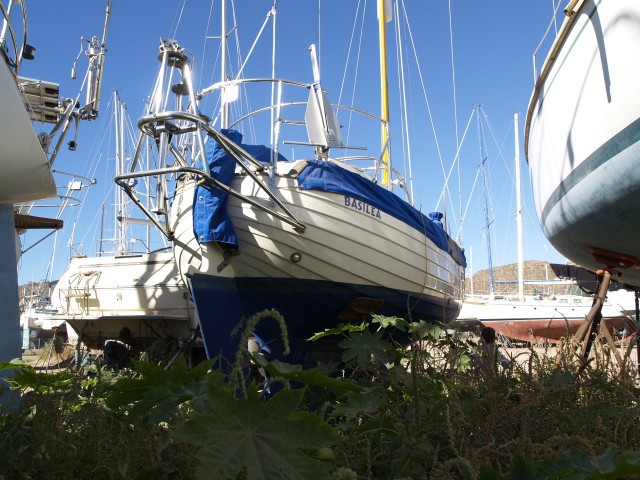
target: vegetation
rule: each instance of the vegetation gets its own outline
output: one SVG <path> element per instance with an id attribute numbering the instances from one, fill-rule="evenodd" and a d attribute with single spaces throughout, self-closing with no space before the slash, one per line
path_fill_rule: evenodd
<path id="1" fill-rule="evenodd" d="M 80 370 L 44 374 L 18 361 L 2 364 L 1 369 L 13 369 L 12 387 L 23 392 L 20 409 L 0 415 L 0 479 L 76 478 L 81 479 L 399 479 L 593 479 L 640 478 L 640 391 L 633 368 L 614 364 L 605 345 L 595 345 L 591 362 L 579 362 L 569 343 L 553 357 L 530 351 L 522 358 L 512 357 L 507 368 L 481 365 L 472 340 L 448 337 L 440 327 L 375 316 L 368 324 L 342 326 L 315 336 L 341 335 L 342 363 L 306 370 L 243 351 L 230 374 L 212 368 L 212 360 L 190 370 L 182 357 L 168 368 L 160 362 L 132 361 L 132 366 L 117 373 L 95 364 Z M 268 375 L 269 385 L 248 380 L 248 359 Z M 412 335 L 417 341 L 409 351 L 393 340 L 400 333 Z"/>

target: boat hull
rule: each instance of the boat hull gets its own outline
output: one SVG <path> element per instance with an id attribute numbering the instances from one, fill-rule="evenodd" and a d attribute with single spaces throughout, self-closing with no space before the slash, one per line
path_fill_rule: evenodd
<path id="1" fill-rule="evenodd" d="M 25 108 L 25 101 L 19 92 L 14 74 L 4 60 L 0 60 L 0 117 L 1 121 L 0 136 L 0 163 L 3 169 L 3 173 L 0 177 L 0 204 L 10 204 L 54 197 L 57 191 L 48 160 L 39 142 Z"/>
<path id="2" fill-rule="evenodd" d="M 124 338 L 143 350 L 158 339 L 171 338 L 186 340 L 192 337 L 197 325 L 193 304 L 186 288 L 179 276 L 172 252 L 158 252 L 146 254 L 118 257 L 109 256 L 90 258 L 74 258 L 54 289 L 51 302 L 59 309 L 59 313 L 48 317 L 50 321 L 66 321 L 77 333 L 80 341 L 91 348 L 102 348 L 106 340 Z"/>
<path id="3" fill-rule="evenodd" d="M 640 243 L 638 239 L 640 216 L 640 171 L 637 167 L 640 156 L 640 96 L 636 93 L 640 78 L 640 65 L 635 60 L 640 49 L 640 4 L 631 0 L 587 0 L 556 42 L 557 47 L 546 61 L 530 103 L 525 134 L 525 147 L 530 170 L 537 214 L 545 235 L 557 250 L 572 261 L 594 271 L 604 267 L 619 267 L 621 275 L 619 281 L 640 287 Z"/>
<path id="4" fill-rule="evenodd" d="M 510 339 L 531 343 L 543 343 L 554 344 L 576 333 L 579 328 L 584 322 L 591 309 L 592 300 L 588 298 L 576 297 L 570 305 L 571 300 L 564 304 L 553 301 L 531 301 L 527 302 L 513 301 L 505 301 L 481 303 L 473 302 L 465 302 L 458 320 L 461 325 L 467 325 L 478 330 L 483 327 L 492 327 L 499 334 Z M 606 325 L 610 331 L 616 331 L 631 323 L 625 313 L 620 306 L 605 303 L 601 312 Z"/>
<path id="5" fill-rule="evenodd" d="M 267 212 L 230 195 L 227 208 L 238 235 L 239 246 L 238 255 L 223 259 L 224 250 L 214 243 L 199 243 L 193 234 L 193 214 L 194 182 L 184 178 L 178 186 L 172 212 L 172 224 L 175 231 L 174 251 L 179 269 L 191 283 L 204 341 L 210 357 L 221 354 L 232 361 L 238 348 L 238 338 L 229 335 L 241 322 L 264 310 L 275 309 L 285 318 L 292 354 L 287 360 L 307 365 L 337 354 L 336 346 L 327 343 L 311 345 L 306 339 L 347 319 L 361 321 L 376 313 L 432 322 L 451 323 L 459 313 L 463 292 L 463 268 L 424 235 L 392 216 L 361 205 L 354 208 L 344 195 L 323 191 L 299 190 L 295 176 L 283 173 L 297 170 L 295 164 L 279 165 L 280 175 L 276 176 L 276 191 L 279 198 L 307 229 L 302 233 Z M 249 177 L 237 174 L 230 187 L 257 202 L 268 205 L 269 201 Z M 274 322 L 265 322 L 254 331 L 266 342 L 274 341 L 270 346 L 276 358 L 282 353 L 280 334 Z"/>
<path id="6" fill-rule="evenodd" d="M 290 278 L 229 278 L 195 274 L 190 279 L 198 312 L 214 312 L 207 315 L 200 315 L 201 332 L 205 341 L 208 357 L 223 356 L 226 361 L 233 361 L 239 346 L 239 342 L 246 319 L 267 310 L 274 310 L 277 314 L 268 314 L 251 330 L 269 345 L 270 357 L 283 359 L 291 363 L 312 366 L 322 362 L 340 359 L 336 343 L 345 338 L 339 335 L 313 342 L 307 341 L 313 334 L 336 327 L 341 321 L 359 323 L 370 320 L 370 307 L 377 314 L 393 317 L 407 317 L 407 305 L 411 305 L 411 318 L 432 322 L 451 322 L 460 311 L 456 303 L 433 297 L 416 295 L 411 292 L 401 292 L 378 286 L 345 284 L 320 280 L 301 280 Z M 285 356 L 282 330 L 276 316 L 281 316 L 286 325 L 286 335 L 291 353 Z"/>
<path id="7" fill-rule="evenodd" d="M 494 328 L 497 333 L 510 339 L 535 344 L 555 344 L 575 334 L 584 323 L 584 319 L 531 319 L 527 320 L 504 320 L 482 321 L 483 325 Z M 628 319 L 624 318 L 606 318 L 602 320 L 610 331 L 608 332 L 618 332 L 628 323 Z"/>

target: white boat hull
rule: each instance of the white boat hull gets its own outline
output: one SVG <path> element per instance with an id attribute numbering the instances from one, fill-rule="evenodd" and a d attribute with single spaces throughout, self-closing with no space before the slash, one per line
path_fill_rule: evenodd
<path id="1" fill-rule="evenodd" d="M 0 146 L 0 162 L 3 172 L 0 178 L 0 204 L 11 204 L 47 198 L 54 197 L 57 191 L 47 158 L 39 142 L 25 108 L 25 102 L 18 89 L 14 74 L 4 60 L 0 60 Z"/>
<path id="2" fill-rule="evenodd" d="M 640 64 L 636 61 L 640 48 L 640 4 L 633 0 L 590 0 L 583 3 L 572 26 L 563 28 L 567 35 L 556 40 L 557 52 L 548 57 L 529 105 L 525 145 L 531 176 L 537 214 L 545 235 L 558 251 L 572 261 L 591 270 L 607 267 L 620 267 L 621 282 L 640 286 L 640 243 L 638 239 L 640 219 L 640 171 L 637 167 L 640 156 Z"/>
<path id="3" fill-rule="evenodd" d="M 535 343 L 555 343 L 575 333 L 584 322 L 592 307 L 593 299 L 589 297 L 567 296 L 553 300 L 549 299 L 538 300 L 530 299 L 522 301 L 516 299 L 472 300 L 465 300 L 457 321 L 459 325 L 464 325 L 466 330 L 478 330 L 483 327 L 493 327 L 497 333 L 514 340 Z M 601 312 L 607 326 L 611 329 L 618 329 L 627 324 L 631 325 L 625 307 L 614 302 L 605 302 Z M 627 292 L 626 296 L 616 296 L 618 301 L 623 300 L 627 307 L 633 302 L 633 292 Z"/>
<path id="4" fill-rule="evenodd" d="M 139 347 L 143 348 L 160 338 L 190 339 L 198 324 L 188 292 L 180 278 L 171 252 L 156 252 L 148 254 L 114 257 L 74 258 L 67 270 L 58 282 L 52 295 L 52 303 L 60 309 L 57 315 L 48 318 L 52 321 L 65 321 L 78 333 L 80 341 L 93 348 L 102 348 L 106 340 L 131 336 Z"/>
<path id="5" fill-rule="evenodd" d="M 422 233 L 391 216 L 361 202 L 354 205 L 345 195 L 323 191 L 300 190 L 294 175 L 277 175 L 276 180 L 277 196 L 306 228 L 303 234 L 296 232 L 293 227 L 261 210 L 230 195 L 227 208 L 238 236 L 239 255 L 231 257 L 224 268 L 223 250 L 215 243 L 199 244 L 193 233 L 193 180 L 178 184 L 171 221 L 175 234 L 174 250 L 180 271 L 190 279 L 198 312 L 215 312 L 200 320 L 209 356 L 214 356 L 222 349 L 223 355 L 234 359 L 237 346 L 222 339 L 213 346 L 206 338 L 225 339 L 241 320 L 266 309 L 275 309 L 284 316 L 293 350 L 302 355 L 292 361 L 311 364 L 315 358 L 312 345 L 303 346 L 304 340 L 313 334 L 336 326 L 341 319 L 366 319 L 371 312 L 406 317 L 407 313 L 412 320 L 452 322 L 460 310 L 463 293 L 463 268 Z M 251 178 L 237 174 L 230 187 L 266 206 L 269 201 Z M 256 330 L 265 341 L 279 340 L 280 334 L 276 323 Z M 279 163 L 279 173 L 296 171 L 296 163 Z M 282 349 L 271 343 L 272 350 Z"/>

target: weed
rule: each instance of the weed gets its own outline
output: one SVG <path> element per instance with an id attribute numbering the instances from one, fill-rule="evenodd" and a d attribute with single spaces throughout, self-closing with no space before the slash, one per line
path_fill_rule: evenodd
<path id="1" fill-rule="evenodd" d="M 640 432 L 639 390 L 628 353 L 621 364 L 607 346 L 595 343 L 589 362 L 581 360 L 570 340 L 556 349 L 555 357 L 535 349 L 509 358 L 508 364 L 491 374 L 474 367 L 475 342 L 446 335 L 443 327 L 375 316 L 368 325 L 343 325 L 316 336 L 339 335 L 344 352 L 339 371 L 323 365 L 309 371 L 242 351 L 228 374 L 212 369 L 213 360 L 190 369 L 181 357 L 167 369 L 152 362 L 132 361 L 133 368 L 114 373 L 95 365 L 79 371 L 42 374 L 23 364 L 3 364 L 0 368 L 16 370 L 12 385 L 23 393 L 20 410 L 0 415 L 0 474 L 5 478 L 27 479 L 46 478 L 108 478 L 383 479 L 634 478 L 640 471 Z M 269 394 L 248 381 L 242 370 L 251 359 L 268 375 L 302 387 Z M 412 338 L 411 348 L 405 348 L 407 337 Z M 258 318 L 247 323 L 250 329 Z"/>

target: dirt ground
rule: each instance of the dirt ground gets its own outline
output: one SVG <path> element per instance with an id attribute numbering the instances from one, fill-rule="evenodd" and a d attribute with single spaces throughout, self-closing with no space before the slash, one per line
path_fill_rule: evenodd
<path id="1" fill-rule="evenodd" d="M 51 343 L 40 349 L 25 349 L 22 355 L 22 360 L 26 363 L 41 371 L 56 371 L 64 368 L 72 362 L 74 355 L 74 350 L 67 345 L 57 346 Z"/>
<path id="2" fill-rule="evenodd" d="M 71 347 L 65 344 L 61 349 L 51 345 L 47 345 L 41 349 L 25 350 L 22 356 L 23 361 L 41 371 L 58 371 L 67 367 L 73 361 L 75 350 Z M 523 366 L 527 365 L 532 351 L 541 357 L 555 357 L 558 349 L 554 346 L 541 347 L 543 346 L 526 347 L 524 346 L 501 346 L 500 349 L 504 356 L 510 360 L 514 360 L 519 364 Z M 628 356 L 633 365 L 638 365 L 638 356 L 635 345 Z M 619 352 L 623 357 L 626 352 L 626 348 L 620 347 Z"/>

